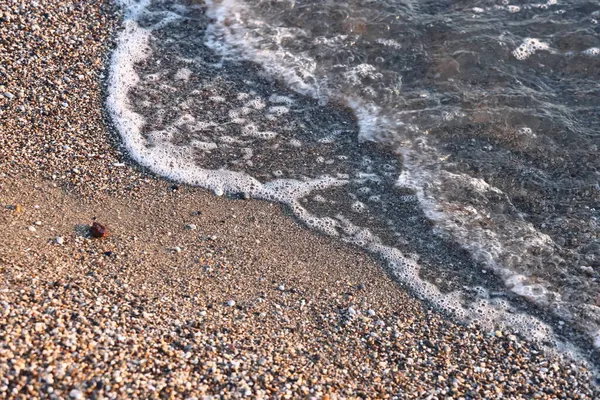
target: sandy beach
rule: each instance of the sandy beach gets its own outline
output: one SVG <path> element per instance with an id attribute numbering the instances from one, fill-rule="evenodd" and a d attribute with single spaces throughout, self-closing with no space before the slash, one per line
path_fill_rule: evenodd
<path id="1" fill-rule="evenodd" d="M 111 1 L 66 3 L 62 1 L 16 2 L 0 0 L 0 398 L 145 398 L 313 398 L 317 399 L 388 398 L 545 398 L 594 399 L 599 395 L 591 372 L 578 362 L 543 353 L 537 346 L 510 332 L 488 331 L 450 321 L 407 294 L 387 276 L 380 263 L 359 250 L 310 231 L 295 223 L 278 204 L 213 196 L 204 190 L 163 180 L 131 163 L 105 116 L 103 82 L 120 15 Z M 107 228 L 106 237 L 93 238 L 88 227 L 95 221 Z"/>

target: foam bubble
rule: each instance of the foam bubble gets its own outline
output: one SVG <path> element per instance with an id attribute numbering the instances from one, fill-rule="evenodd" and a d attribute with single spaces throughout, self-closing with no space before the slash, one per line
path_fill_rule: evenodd
<path id="1" fill-rule="evenodd" d="M 253 108 L 257 110 L 262 110 L 266 105 L 264 101 L 260 98 L 255 98 L 247 103 L 247 107 L 249 107 Z"/>
<path id="2" fill-rule="evenodd" d="M 290 110 L 289 107 L 283 106 L 273 106 L 268 109 L 270 113 L 280 116 L 285 114 L 289 113 Z"/>
<path id="3" fill-rule="evenodd" d="M 537 39 L 533 38 L 526 38 L 520 46 L 513 51 L 513 56 L 518 60 L 525 60 L 538 51 L 545 50 L 549 50 L 549 45 Z"/>
<path id="4" fill-rule="evenodd" d="M 294 102 L 294 100 L 287 96 L 286 96 L 274 94 L 269 97 L 269 102 L 277 104 L 284 103 L 282 104 L 292 105 Z"/>
<path id="5" fill-rule="evenodd" d="M 224 103 L 226 100 L 226 98 L 222 96 L 218 95 L 214 95 L 209 97 L 210 100 L 216 103 Z"/>
<path id="6" fill-rule="evenodd" d="M 213 150 L 219 147 L 217 144 L 213 142 L 206 142 L 195 140 L 191 142 L 192 146 L 200 150 L 207 151 Z"/>
<path id="7" fill-rule="evenodd" d="M 180 68 L 176 73 L 174 77 L 175 80 L 179 80 L 188 81 L 192 75 L 192 71 L 186 68 Z"/>
<path id="8" fill-rule="evenodd" d="M 359 201 L 357 201 L 353 203 L 351 207 L 354 212 L 360 213 L 366 211 L 367 208 L 365 204 Z"/>
<path id="9" fill-rule="evenodd" d="M 402 44 L 401 44 L 396 41 L 392 39 L 377 38 L 376 41 L 376 43 L 382 44 L 382 45 L 396 49 L 400 49 L 403 47 Z"/>

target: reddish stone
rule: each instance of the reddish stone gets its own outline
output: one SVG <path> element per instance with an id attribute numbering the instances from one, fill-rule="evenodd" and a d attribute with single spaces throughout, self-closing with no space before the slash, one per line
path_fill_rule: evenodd
<path id="1" fill-rule="evenodd" d="M 92 237 L 99 238 L 105 237 L 107 234 L 107 230 L 103 225 L 96 222 L 93 222 L 93 223 L 90 228 L 90 233 Z"/>

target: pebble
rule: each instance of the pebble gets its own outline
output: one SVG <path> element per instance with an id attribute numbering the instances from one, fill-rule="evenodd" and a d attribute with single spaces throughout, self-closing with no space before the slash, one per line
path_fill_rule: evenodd
<path id="1" fill-rule="evenodd" d="M 283 291 L 285 291 L 285 285 L 282 284 L 278 286 L 278 290 Z"/>
<path id="2" fill-rule="evenodd" d="M 83 393 L 79 390 L 74 389 L 69 392 L 69 397 L 71 397 L 73 399 L 79 400 L 84 399 L 84 397 Z"/>
<path id="3" fill-rule="evenodd" d="M 12 93 L 8 92 L 4 92 L 3 94 L 5 98 L 6 97 L 8 100 L 12 100 L 15 96 Z"/>
<path id="4" fill-rule="evenodd" d="M 186 224 L 185 227 L 185 229 L 190 230 L 196 230 L 197 228 L 198 227 L 194 224 Z"/>
<path id="5" fill-rule="evenodd" d="M 29 225 L 27 229 L 31 232 L 36 232 L 37 230 L 35 226 L 31 225 L 30 227 Z"/>
<path id="6" fill-rule="evenodd" d="M 108 232 L 108 231 L 105 226 L 97 222 L 93 222 L 90 228 L 90 233 L 92 237 L 97 238 L 102 238 L 106 236 Z"/>
<path id="7" fill-rule="evenodd" d="M 235 306 L 236 302 L 234 300 L 230 300 L 226 302 L 226 305 L 230 307 L 231 307 Z"/>
<path id="8" fill-rule="evenodd" d="M 55 242 L 59 245 L 63 245 L 64 243 L 64 238 L 62 236 L 58 236 L 55 238 Z"/>

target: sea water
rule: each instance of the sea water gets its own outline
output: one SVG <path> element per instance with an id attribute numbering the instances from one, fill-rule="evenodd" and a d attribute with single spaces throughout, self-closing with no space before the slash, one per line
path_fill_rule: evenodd
<path id="1" fill-rule="evenodd" d="M 111 61 L 106 107 L 129 155 L 138 163 L 171 180 L 204 187 L 219 195 L 242 196 L 281 202 L 306 226 L 360 247 L 382 259 L 385 268 L 400 285 L 435 308 L 460 321 L 474 321 L 491 330 L 509 330 L 553 348 L 570 351 L 597 364 L 600 357 L 600 156 L 600 3 L 587 1 L 551 0 L 546 2 L 470 0 L 119 0 L 125 19 Z"/>

